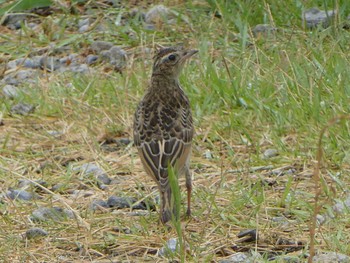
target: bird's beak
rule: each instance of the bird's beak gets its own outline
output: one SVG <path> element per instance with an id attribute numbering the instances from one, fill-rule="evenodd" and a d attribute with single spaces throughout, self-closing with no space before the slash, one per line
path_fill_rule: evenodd
<path id="1" fill-rule="evenodd" d="M 185 51 L 183 54 L 183 55 L 182 59 L 185 60 L 189 58 L 195 54 L 198 53 L 198 50 L 187 50 L 189 51 Z"/>

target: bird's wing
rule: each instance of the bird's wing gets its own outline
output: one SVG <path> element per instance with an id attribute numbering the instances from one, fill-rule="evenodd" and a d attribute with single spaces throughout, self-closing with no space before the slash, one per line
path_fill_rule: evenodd
<path id="1" fill-rule="evenodd" d="M 134 134 L 134 142 L 138 149 L 144 166 L 146 170 L 160 185 L 166 186 L 168 183 L 168 178 L 167 173 L 169 164 L 173 167 L 181 169 L 186 163 L 190 153 L 193 131 L 191 111 L 188 107 L 180 107 L 174 110 L 170 106 L 166 106 L 156 114 L 156 111 L 149 113 L 141 102 L 135 115 Z"/>

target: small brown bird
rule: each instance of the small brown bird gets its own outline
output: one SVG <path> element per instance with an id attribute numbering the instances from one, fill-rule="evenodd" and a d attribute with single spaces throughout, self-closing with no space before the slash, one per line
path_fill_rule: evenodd
<path id="1" fill-rule="evenodd" d="M 172 190 L 169 183 L 168 170 L 169 165 L 175 169 L 176 177 L 185 173 L 186 181 L 188 209 L 186 214 L 191 215 L 191 194 L 192 186 L 191 175 L 189 169 L 189 163 L 191 152 L 191 145 L 194 132 L 192 121 L 192 115 L 188 97 L 185 94 L 179 83 L 179 76 L 186 60 L 199 51 L 195 50 L 185 50 L 181 48 L 172 47 L 170 48 L 163 48 L 158 51 L 154 58 L 153 70 L 150 83 L 147 91 L 137 108 L 134 121 L 134 142 L 137 147 L 141 160 L 146 171 L 153 179 L 157 183 L 160 193 L 161 202 L 160 215 L 160 220 L 165 223 L 172 219 L 173 214 L 178 219 L 174 205 L 174 201 L 172 197 Z"/>

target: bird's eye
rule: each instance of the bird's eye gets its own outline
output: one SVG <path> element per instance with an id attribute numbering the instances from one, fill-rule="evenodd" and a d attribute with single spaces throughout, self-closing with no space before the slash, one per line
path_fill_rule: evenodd
<path id="1" fill-rule="evenodd" d="M 170 61 L 174 61 L 176 58 L 176 56 L 172 54 L 171 55 L 170 54 L 168 58 Z"/>

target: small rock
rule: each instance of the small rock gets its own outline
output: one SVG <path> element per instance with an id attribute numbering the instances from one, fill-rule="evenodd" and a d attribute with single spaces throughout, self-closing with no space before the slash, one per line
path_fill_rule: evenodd
<path id="1" fill-rule="evenodd" d="M 232 255 L 229 258 L 225 259 L 219 261 L 219 263 L 250 263 L 254 262 L 250 255 L 246 253 L 240 252 L 237 253 Z"/>
<path id="2" fill-rule="evenodd" d="M 258 240 L 258 234 L 256 229 L 247 229 L 240 231 L 237 235 L 237 237 L 240 238 L 239 242 L 250 242 Z"/>
<path id="3" fill-rule="evenodd" d="M 260 36 L 267 37 L 273 35 L 277 30 L 277 28 L 272 26 L 268 24 L 257 24 L 252 30 L 252 34 L 253 32 L 254 37 L 262 37 Z"/>
<path id="4" fill-rule="evenodd" d="M 101 59 L 108 62 L 116 68 L 118 69 L 122 69 L 126 64 L 126 53 L 124 50 L 117 46 L 113 46 L 111 49 L 104 51 L 103 50 L 100 54 Z"/>
<path id="5" fill-rule="evenodd" d="M 278 156 L 278 151 L 275 149 L 268 149 L 264 151 L 263 156 L 264 159 L 267 159 Z"/>
<path id="6" fill-rule="evenodd" d="M 87 31 L 88 31 L 90 26 L 88 25 L 84 25 L 80 27 L 79 27 L 78 31 L 79 33 L 83 33 Z"/>
<path id="7" fill-rule="evenodd" d="M 38 75 L 37 71 L 33 69 L 24 69 L 20 70 L 16 73 L 15 78 L 21 82 L 26 82 L 35 83 L 36 80 L 35 80 Z"/>
<path id="8" fill-rule="evenodd" d="M 153 24 L 144 24 L 143 27 L 145 30 L 153 31 L 156 30 L 156 26 Z"/>
<path id="9" fill-rule="evenodd" d="M 91 49 L 97 53 L 98 54 L 102 51 L 111 49 L 113 47 L 113 43 L 104 41 L 95 41 L 91 43 Z"/>
<path id="10" fill-rule="evenodd" d="M 109 208 L 109 206 L 107 202 L 103 200 L 97 199 L 99 200 L 93 200 L 93 201 L 90 205 L 90 209 L 94 211 L 101 210 L 103 211 L 104 210 L 108 208 Z"/>
<path id="11" fill-rule="evenodd" d="M 48 184 L 46 181 L 42 180 L 37 180 L 33 181 L 35 182 L 34 184 L 32 181 L 25 179 L 20 179 L 18 185 L 19 188 L 23 188 L 27 187 L 32 186 L 35 188 L 39 188 L 40 190 L 40 187 L 35 184 L 36 183 L 37 183 L 42 186 L 47 188 Z"/>
<path id="12" fill-rule="evenodd" d="M 63 135 L 63 133 L 59 131 L 53 130 L 47 130 L 47 132 L 46 130 L 47 134 L 53 137 L 57 138 Z"/>
<path id="13" fill-rule="evenodd" d="M 338 202 L 334 205 L 333 206 L 333 211 L 340 214 L 345 212 L 346 208 L 343 202 Z"/>
<path id="14" fill-rule="evenodd" d="M 33 69 L 40 68 L 41 65 L 40 62 L 42 58 L 42 56 L 36 56 L 32 58 L 22 58 L 15 60 L 16 66 L 21 66 L 27 68 L 31 68 Z"/>
<path id="15" fill-rule="evenodd" d="M 98 61 L 99 56 L 90 54 L 90 56 L 89 54 L 86 58 L 86 63 L 89 65 L 93 64 Z"/>
<path id="16" fill-rule="evenodd" d="M 178 239 L 176 238 L 170 238 L 164 246 L 159 250 L 158 254 L 161 256 L 165 257 L 170 256 L 178 250 L 179 250 Z"/>
<path id="17" fill-rule="evenodd" d="M 48 234 L 48 232 L 43 229 L 35 227 L 29 229 L 25 232 L 24 237 L 28 239 L 33 239 L 47 236 Z"/>
<path id="18" fill-rule="evenodd" d="M 87 64 L 79 64 L 77 65 L 72 65 L 68 68 L 68 72 L 69 71 L 76 73 L 80 73 L 84 74 L 90 72 L 90 70 Z"/>
<path id="19" fill-rule="evenodd" d="M 311 29 L 316 28 L 320 24 L 323 28 L 327 28 L 331 23 L 337 13 L 335 10 L 330 10 L 324 11 L 317 8 L 312 8 L 307 10 L 303 13 L 303 17 L 304 23 L 305 23 L 307 28 Z"/>
<path id="20" fill-rule="evenodd" d="M 332 263 L 346 263 L 350 262 L 350 257 L 346 255 L 340 253 L 332 252 L 324 252 L 324 253 L 316 255 L 313 258 L 313 262 Z"/>
<path id="21" fill-rule="evenodd" d="M 57 221 L 63 221 L 67 219 L 72 219 L 75 217 L 73 212 L 67 209 L 63 209 L 58 207 L 47 208 L 45 207 L 41 207 L 32 212 L 31 219 L 34 221 L 50 221 L 48 220 Z"/>
<path id="22" fill-rule="evenodd" d="M 118 197 L 114 195 L 110 197 L 109 197 L 107 201 L 107 203 L 109 207 L 118 209 L 129 208 L 133 205 L 132 204 L 136 202 L 137 200 L 133 198 L 125 197 Z"/>
<path id="23" fill-rule="evenodd" d="M 7 191 L 6 196 L 12 200 L 20 200 L 29 201 L 33 199 L 35 199 L 35 195 L 27 191 L 23 190 L 19 189 L 21 190 L 11 190 Z"/>
<path id="24" fill-rule="evenodd" d="M 18 88 L 12 85 L 5 85 L 2 90 L 3 93 L 5 97 L 9 99 L 13 99 L 19 96 L 19 92 Z"/>
<path id="25" fill-rule="evenodd" d="M 213 159 L 213 156 L 210 150 L 208 149 L 206 149 L 203 154 L 203 156 L 204 158 L 209 160 Z"/>
<path id="26" fill-rule="evenodd" d="M 80 19 L 78 23 L 78 27 L 80 28 L 80 27 L 88 25 L 87 26 L 91 25 L 90 24 L 90 19 L 88 18 L 84 19 Z"/>
<path id="27" fill-rule="evenodd" d="M 11 85 L 18 86 L 20 83 L 21 82 L 14 77 L 9 75 L 7 76 L 5 76 L 4 79 L 4 83 Z"/>
<path id="28" fill-rule="evenodd" d="M 26 19 L 28 15 L 23 13 L 14 13 L 12 14 L 7 14 L 7 15 L 3 23 L 5 25 L 9 28 L 13 30 L 20 29 L 21 27 L 21 23 Z"/>
<path id="29" fill-rule="evenodd" d="M 55 57 L 51 56 L 45 56 L 41 58 L 40 63 L 41 68 L 50 72 L 53 71 L 54 71 L 62 67 L 63 66 L 59 59 Z"/>
<path id="30" fill-rule="evenodd" d="M 19 103 L 13 106 L 12 105 L 10 112 L 14 114 L 23 115 L 25 116 L 29 114 L 34 112 L 35 110 L 35 106 L 29 104 L 23 103 Z"/>
<path id="31" fill-rule="evenodd" d="M 325 223 L 326 219 L 326 217 L 322 215 L 318 214 L 316 217 L 316 222 L 317 220 L 318 225 L 323 225 L 321 224 Z"/>
<path id="32" fill-rule="evenodd" d="M 146 13 L 145 18 L 145 22 L 148 24 L 158 24 L 162 22 L 167 22 L 171 13 L 170 9 L 166 7 L 163 5 L 157 5 L 153 7 Z"/>
<path id="33" fill-rule="evenodd" d="M 275 246 L 278 248 L 282 249 L 289 252 L 294 251 L 300 250 L 304 248 L 304 246 L 303 242 L 291 240 L 283 237 L 279 237 L 277 241 L 276 242 Z"/>
<path id="34" fill-rule="evenodd" d="M 81 171 L 83 174 L 88 175 L 94 175 L 98 182 L 108 185 L 111 183 L 111 180 L 103 169 L 102 169 L 95 164 L 93 163 L 86 163 L 79 167 L 74 168 L 73 171 Z"/>

